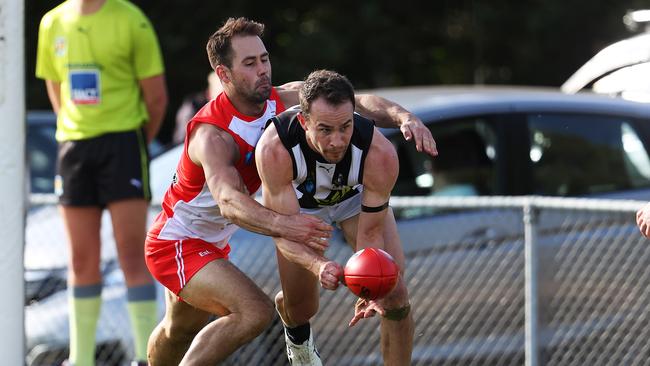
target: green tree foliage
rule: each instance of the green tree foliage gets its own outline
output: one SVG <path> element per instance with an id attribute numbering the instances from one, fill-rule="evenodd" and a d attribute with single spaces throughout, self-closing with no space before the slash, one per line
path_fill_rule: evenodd
<path id="1" fill-rule="evenodd" d="M 265 41 L 272 58 L 274 84 L 301 79 L 310 71 L 319 68 L 331 68 L 347 75 L 358 88 L 435 84 L 508 84 L 558 86 L 595 53 L 608 44 L 629 35 L 621 20 L 626 11 L 650 6 L 647 1 L 631 0 L 521 0 L 411 0 L 396 1 L 360 0 L 354 1 L 332 0 L 325 2 L 298 1 L 264 2 L 245 0 L 230 1 L 216 0 L 155 1 L 133 0 L 150 18 L 155 26 L 161 42 L 167 69 L 167 78 L 171 101 L 162 137 L 165 141 L 173 123 L 173 116 L 184 95 L 202 89 L 210 68 L 204 49 L 207 38 L 229 17 L 244 16 L 267 24 Z M 58 1 L 26 0 L 27 104 L 32 109 L 49 107 L 43 83 L 33 77 L 37 31 L 40 18 L 48 10 L 57 5 Z"/>

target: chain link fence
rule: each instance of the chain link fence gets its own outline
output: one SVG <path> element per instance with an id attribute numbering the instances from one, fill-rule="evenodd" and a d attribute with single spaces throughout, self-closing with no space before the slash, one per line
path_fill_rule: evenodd
<path id="1" fill-rule="evenodd" d="M 531 197 L 411 198 L 394 197 L 390 202 L 399 218 L 398 227 L 406 256 L 406 276 L 416 325 L 412 365 L 644 365 L 650 357 L 646 340 L 650 335 L 650 243 L 638 233 L 633 215 L 642 203 L 637 201 L 568 199 Z M 35 260 L 27 264 L 26 332 L 28 349 L 26 361 L 29 365 L 53 365 L 67 354 L 67 312 L 65 284 L 65 267 L 36 269 Z M 321 309 L 312 322 L 315 340 L 325 365 L 381 365 L 379 319 L 364 320 L 351 329 L 347 327 L 356 298 L 344 288 L 334 292 L 321 290 Z M 98 365 L 125 365 L 133 353 L 122 278 L 110 249 L 104 248 L 105 268 L 104 302 L 98 332 Z M 241 230 L 233 237 L 231 259 L 272 298 L 280 289 L 272 240 Z M 31 212 L 28 218 L 26 261 L 30 261 L 35 242 L 46 242 L 36 257 L 65 259 L 62 231 L 54 208 L 47 205 Z M 226 365 L 287 365 L 282 327 L 277 316 L 274 324 L 252 342 L 239 350 L 226 361 Z M 326 255 L 344 264 L 353 251 L 336 235 Z M 107 247 L 111 247 L 110 224 L 104 222 L 102 236 Z"/>

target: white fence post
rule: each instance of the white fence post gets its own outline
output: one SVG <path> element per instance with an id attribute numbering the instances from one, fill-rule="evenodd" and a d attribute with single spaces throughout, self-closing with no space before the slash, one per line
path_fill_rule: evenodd
<path id="1" fill-rule="evenodd" d="M 538 209 L 531 200 L 526 200 L 523 207 L 524 234 L 525 248 L 525 366 L 538 366 L 538 264 L 536 234 L 536 226 Z"/>
<path id="2" fill-rule="evenodd" d="M 0 215 L 3 229 L 2 234 L 0 262 L 0 276 L 3 280 L 3 301 L 0 301 L 0 353 L 3 365 L 21 365 L 25 363 L 24 354 L 24 300 L 23 261 L 25 206 L 25 151 L 24 146 L 25 134 L 24 67 L 24 0 L 0 0 L 0 121 L 2 133 L 0 133 L 0 188 L 4 198 L 0 202 Z"/>

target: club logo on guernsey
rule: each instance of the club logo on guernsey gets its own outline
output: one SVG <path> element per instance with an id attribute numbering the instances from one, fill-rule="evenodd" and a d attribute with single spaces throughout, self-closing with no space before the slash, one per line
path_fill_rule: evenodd
<path id="1" fill-rule="evenodd" d="M 254 153 L 253 151 L 249 151 L 245 156 L 245 164 L 247 165 L 251 165 L 253 161 Z"/>
<path id="2" fill-rule="evenodd" d="M 315 186 L 314 182 L 310 179 L 309 179 L 304 182 L 304 187 L 307 192 L 311 194 L 313 194 L 315 191 Z"/>
<path id="3" fill-rule="evenodd" d="M 333 190 L 341 190 L 345 189 L 345 185 L 344 184 L 346 183 L 343 178 L 343 174 L 339 173 L 337 177 L 333 181 L 332 191 Z"/>

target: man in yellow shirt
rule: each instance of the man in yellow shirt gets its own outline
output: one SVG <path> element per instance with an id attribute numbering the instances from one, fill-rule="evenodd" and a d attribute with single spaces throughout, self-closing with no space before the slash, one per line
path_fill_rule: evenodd
<path id="1" fill-rule="evenodd" d="M 165 112 L 167 101 L 163 62 L 157 38 L 150 22 L 140 9 L 125 0 L 68 0 L 47 13 L 40 22 L 36 76 L 45 80 L 50 101 L 57 116 L 57 137 L 59 148 L 55 186 L 69 239 L 70 259 L 69 283 L 70 337 L 70 363 L 77 366 L 94 365 L 95 333 L 101 302 L 100 241 L 100 226 L 103 208 L 107 208 L 111 215 L 119 260 L 126 279 L 129 312 L 135 340 L 136 362 L 145 363 L 147 338 L 157 323 L 155 286 L 144 262 L 143 243 L 145 238 L 147 209 L 150 200 L 147 145 L 157 134 Z"/>

